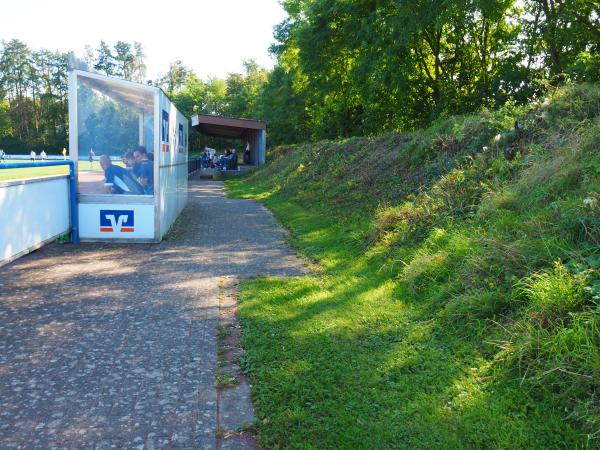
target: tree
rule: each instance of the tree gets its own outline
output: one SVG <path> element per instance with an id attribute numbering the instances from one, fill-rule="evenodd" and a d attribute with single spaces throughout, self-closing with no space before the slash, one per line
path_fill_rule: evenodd
<path id="1" fill-rule="evenodd" d="M 272 144 L 295 143 L 304 141 L 310 134 L 308 127 L 308 119 L 306 109 L 306 97 L 302 89 L 297 90 L 293 72 L 287 70 L 281 65 L 277 65 L 269 75 L 268 81 L 261 92 L 259 99 L 261 115 L 258 117 L 269 122 L 269 140 Z"/>
<path id="2" fill-rule="evenodd" d="M 0 139 L 13 136 L 13 126 L 12 121 L 9 114 L 9 110 L 10 106 L 7 100 L 0 100 Z"/>
<path id="3" fill-rule="evenodd" d="M 185 67 L 182 61 L 176 60 L 170 64 L 168 72 L 163 76 L 159 78 L 158 84 L 167 94 L 172 95 L 178 92 L 184 87 L 191 72 L 187 67 Z"/>
<path id="4" fill-rule="evenodd" d="M 537 39 L 538 45 L 532 47 L 532 52 L 542 53 L 544 63 L 548 71 L 548 75 L 556 81 L 560 81 L 562 73 L 570 72 L 582 53 L 597 54 L 600 49 L 600 5 L 597 1 L 583 0 L 530 0 L 525 3 L 525 10 L 529 18 L 528 23 L 529 40 L 533 41 Z"/>
<path id="5" fill-rule="evenodd" d="M 29 147 L 43 147 L 49 149 L 65 146 L 67 135 L 67 72 L 66 55 L 45 50 L 33 51 L 17 39 L 3 44 L 0 55 L 0 146 L 8 149 L 24 151 Z"/>
<path id="6" fill-rule="evenodd" d="M 199 108 L 198 112 L 209 114 L 223 115 L 227 113 L 226 101 L 227 85 L 225 81 L 219 78 L 211 77 L 205 84 L 205 93 L 204 98 L 201 103 L 197 104 Z"/>
<path id="7" fill-rule="evenodd" d="M 143 50 L 142 44 L 138 42 L 133 43 L 134 48 L 134 52 L 132 64 L 132 80 L 137 82 L 141 82 L 145 81 L 146 73 L 145 54 Z"/>
<path id="8" fill-rule="evenodd" d="M 132 52 L 132 45 L 123 41 L 118 41 L 114 47 L 115 52 L 114 55 L 115 64 L 114 75 L 127 80 L 132 80 L 134 69 L 135 56 Z"/>
<path id="9" fill-rule="evenodd" d="M 108 45 L 105 41 L 101 41 L 99 46 L 97 50 L 97 59 L 94 69 L 107 75 L 115 75 L 115 60 L 111 50 Z"/>
<path id="10" fill-rule="evenodd" d="M 31 122 L 29 119 L 30 115 L 31 103 L 28 97 L 29 81 L 29 77 L 32 73 L 31 68 L 31 52 L 27 45 L 19 40 L 14 39 L 4 45 L 0 62 L 0 83 L 9 103 L 9 115 L 14 127 L 14 136 L 25 141 L 31 136 Z"/>

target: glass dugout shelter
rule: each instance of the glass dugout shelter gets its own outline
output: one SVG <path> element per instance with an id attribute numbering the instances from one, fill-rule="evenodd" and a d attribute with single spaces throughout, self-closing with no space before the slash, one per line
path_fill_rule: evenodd
<path id="1" fill-rule="evenodd" d="M 78 199 L 79 233 L 82 241 L 159 242 L 169 230 L 187 202 L 187 173 L 189 122 L 175 107 L 160 88 L 79 70 L 70 70 L 69 75 L 69 153 L 77 168 L 78 178 Z"/>

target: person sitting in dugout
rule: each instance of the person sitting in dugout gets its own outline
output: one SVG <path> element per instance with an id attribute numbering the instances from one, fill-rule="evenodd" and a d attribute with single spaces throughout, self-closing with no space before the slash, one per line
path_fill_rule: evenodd
<path id="1" fill-rule="evenodd" d="M 149 160 L 146 148 L 142 146 L 139 146 L 134 149 L 133 153 L 137 165 L 138 165 L 136 174 L 139 178 L 139 182 L 143 187 L 146 194 L 153 194 L 154 180 L 154 168 L 153 163 Z"/>
<path id="2" fill-rule="evenodd" d="M 125 165 L 125 167 L 136 179 L 138 176 L 138 166 L 136 163 L 135 158 L 132 151 L 128 151 L 122 155 L 122 160 Z"/>
<path id="3" fill-rule="evenodd" d="M 140 195 L 144 194 L 144 188 L 135 179 L 128 170 L 122 167 L 113 165 L 109 155 L 102 155 L 99 161 L 105 175 L 105 180 L 104 185 L 107 193 L 118 194 Z"/>

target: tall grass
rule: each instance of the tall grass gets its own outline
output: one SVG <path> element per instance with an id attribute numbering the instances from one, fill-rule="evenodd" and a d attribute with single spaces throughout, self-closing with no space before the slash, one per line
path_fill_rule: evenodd
<path id="1" fill-rule="evenodd" d="M 231 194 L 262 199 L 292 231 L 292 244 L 322 267 L 314 277 L 289 282 L 263 280 L 245 285 L 242 308 L 249 348 L 248 371 L 258 387 L 259 415 L 285 428 L 285 397 L 298 415 L 315 411 L 328 427 L 301 420 L 286 437 L 265 424 L 261 433 L 264 444 L 297 447 L 304 442 L 343 446 L 351 442 L 390 447 L 600 447 L 600 86 L 572 85 L 555 91 L 541 104 L 449 118 L 419 132 L 281 147 L 270 152 L 268 166 L 243 180 L 227 182 Z M 327 373 L 312 374 L 309 385 L 301 387 L 275 381 L 272 374 L 283 375 L 296 354 L 307 367 L 320 366 L 326 372 L 345 363 L 332 353 L 325 362 L 320 356 L 334 336 L 354 361 L 346 360 L 347 369 L 364 375 L 365 386 L 352 386 L 359 393 L 317 408 L 306 389 L 326 389 L 331 380 Z M 359 420 L 380 430 L 381 436 L 370 436 L 365 427 L 341 436 L 334 428 L 353 421 L 335 413 L 335 408 L 354 408 Z M 268 352 L 266 329 L 296 333 L 302 339 L 284 338 L 289 358 Z M 406 426 L 439 434 L 437 439 L 411 433 Z M 372 401 L 388 405 L 378 415 L 366 406 Z M 368 371 L 376 377 L 396 382 L 370 385 Z M 321 441 L 309 439 L 302 427 L 319 433 Z M 408 402 L 408 406 L 387 404 L 385 398 Z M 396 368 L 384 362 L 386 358 L 404 362 Z M 274 283 L 277 287 L 277 300 L 269 293 Z M 305 316 L 309 303 L 317 315 Z M 383 420 L 382 430 L 373 424 Z"/>

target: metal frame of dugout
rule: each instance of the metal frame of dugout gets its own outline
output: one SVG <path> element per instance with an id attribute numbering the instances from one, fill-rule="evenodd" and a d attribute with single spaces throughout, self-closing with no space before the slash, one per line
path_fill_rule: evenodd
<path id="1" fill-rule="evenodd" d="M 145 242 L 159 242 L 169 230 L 187 202 L 187 184 L 189 121 L 175 107 L 161 89 L 155 87 L 79 70 L 70 70 L 69 75 L 69 154 L 78 169 L 77 200 L 80 240 L 85 241 Z M 144 146 L 153 156 L 154 189 L 137 195 L 106 193 L 104 174 L 98 160 L 101 155 L 108 155 L 114 165 L 122 166 L 121 155 L 139 145 Z"/>

